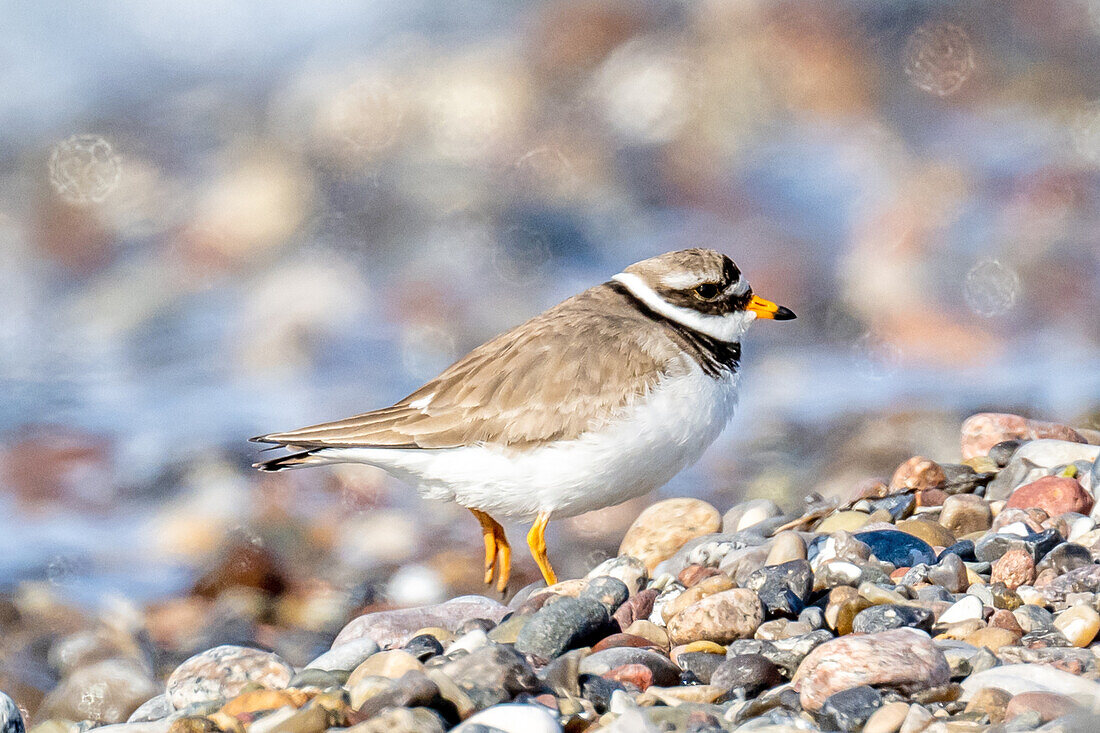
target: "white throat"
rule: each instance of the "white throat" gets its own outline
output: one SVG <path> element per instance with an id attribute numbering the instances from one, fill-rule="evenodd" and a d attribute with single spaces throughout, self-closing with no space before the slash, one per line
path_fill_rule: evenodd
<path id="1" fill-rule="evenodd" d="M 733 312 L 722 316 L 704 314 L 694 310 L 670 304 L 662 298 L 640 278 L 635 274 L 622 272 L 611 279 L 621 284 L 635 297 L 653 311 L 685 327 L 720 341 L 730 343 L 739 341 L 756 316 L 752 311 Z"/>

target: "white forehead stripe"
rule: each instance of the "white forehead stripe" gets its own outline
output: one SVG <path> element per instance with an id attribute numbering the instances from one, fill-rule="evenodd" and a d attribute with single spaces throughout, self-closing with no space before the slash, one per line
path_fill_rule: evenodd
<path id="1" fill-rule="evenodd" d="M 699 285 L 702 281 L 700 275 L 682 272 L 674 272 L 666 274 L 661 277 L 661 284 L 671 289 L 682 290 Z"/>
<path id="2" fill-rule="evenodd" d="M 750 287 L 747 281 L 742 278 L 740 278 L 729 285 L 725 292 L 735 296 L 741 296 L 747 293 Z"/>
<path id="3" fill-rule="evenodd" d="M 737 342 L 756 316 L 752 311 L 738 311 L 721 316 L 704 314 L 694 310 L 671 304 L 663 299 L 639 277 L 631 273 L 619 273 L 611 279 L 621 284 L 636 298 L 653 311 L 681 325 L 722 342 Z"/>

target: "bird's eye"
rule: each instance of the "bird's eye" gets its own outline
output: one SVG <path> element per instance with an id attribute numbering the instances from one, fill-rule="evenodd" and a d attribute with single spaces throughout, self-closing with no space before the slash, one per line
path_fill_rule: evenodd
<path id="1" fill-rule="evenodd" d="M 693 292 L 699 298 L 703 300 L 713 300 L 719 293 L 719 289 L 717 284 L 713 283 L 703 283 L 695 288 Z"/>

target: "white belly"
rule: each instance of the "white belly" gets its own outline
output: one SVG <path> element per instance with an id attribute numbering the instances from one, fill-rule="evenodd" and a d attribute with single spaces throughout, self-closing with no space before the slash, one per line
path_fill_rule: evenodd
<path id="1" fill-rule="evenodd" d="M 619 503 L 661 487 L 684 467 L 693 463 L 716 438 L 732 416 L 737 396 L 736 374 L 716 381 L 691 362 L 688 374 L 662 380 L 645 399 L 624 410 L 622 416 L 600 429 L 570 440 L 522 451 L 480 446 L 433 450 L 372 448 L 326 449 L 322 455 L 334 462 L 359 462 L 377 466 L 414 485 L 425 498 L 447 500 L 495 514 L 526 519 L 546 510 L 556 517 L 567 517 Z"/>

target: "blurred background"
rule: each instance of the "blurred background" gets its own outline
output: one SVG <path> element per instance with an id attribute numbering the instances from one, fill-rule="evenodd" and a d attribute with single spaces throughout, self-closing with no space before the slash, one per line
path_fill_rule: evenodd
<path id="1" fill-rule="evenodd" d="M 28 618 L 28 609 L 133 610 L 159 645 L 175 649 L 237 637 L 257 638 L 294 659 L 294 645 L 313 646 L 354 607 L 429 602 L 481 588 L 479 527 L 465 510 L 420 502 L 409 488 L 367 467 L 341 467 L 259 476 L 250 435 L 323 421 L 389 404 L 489 337 L 645 257 L 681 247 L 712 247 L 732 256 L 760 294 L 797 311 L 798 321 L 754 327 L 745 346 L 742 405 L 734 422 L 701 461 L 660 493 L 705 497 L 722 510 L 745 497 L 772 497 L 791 510 L 810 492 L 839 493 L 917 453 L 957 460 L 959 420 L 987 408 L 1100 428 L 1100 4 L 1092 0 L 1004 0 L 962 3 L 554 0 L 548 2 L 375 0 L 365 3 L 115 1 L 0 3 L 0 472 L 0 619 Z M 566 578 L 611 555 L 645 499 L 551 526 L 551 555 Z M 517 553 L 517 585 L 538 577 L 526 553 Z M 226 596 L 230 588 L 249 587 L 261 596 Z"/>

